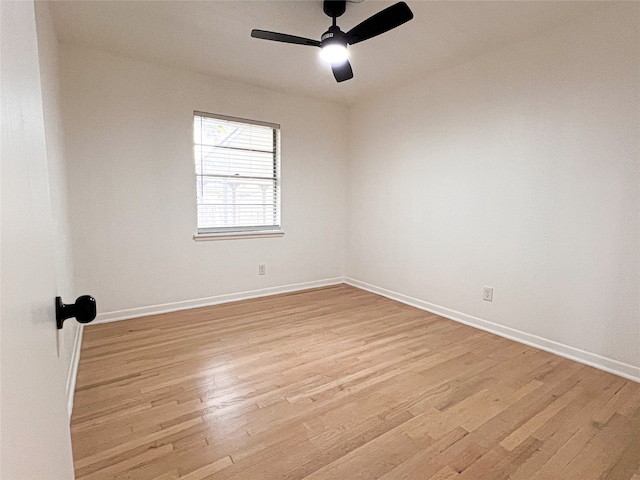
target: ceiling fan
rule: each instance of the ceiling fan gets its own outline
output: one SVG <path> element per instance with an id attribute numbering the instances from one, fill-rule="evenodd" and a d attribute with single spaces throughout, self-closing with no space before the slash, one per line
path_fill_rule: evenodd
<path id="1" fill-rule="evenodd" d="M 294 44 L 313 46 L 321 48 L 320 55 L 322 59 L 330 63 L 336 81 L 341 82 L 353 78 L 353 72 L 348 59 L 347 45 L 353 45 L 386 32 L 412 19 L 413 13 L 405 2 L 399 2 L 373 15 L 345 33 L 336 25 L 336 18 L 342 15 L 346 9 L 346 0 L 324 0 L 323 9 L 325 14 L 332 18 L 332 25 L 321 37 L 321 41 L 286 34 L 254 29 L 251 33 L 251 37 Z"/>

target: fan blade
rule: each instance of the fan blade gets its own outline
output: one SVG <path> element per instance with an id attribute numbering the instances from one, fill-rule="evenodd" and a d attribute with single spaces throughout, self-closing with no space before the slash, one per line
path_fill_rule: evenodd
<path id="1" fill-rule="evenodd" d="M 370 17 L 359 24 L 346 33 L 347 42 L 352 45 L 379 35 L 399 26 L 413 18 L 413 14 L 405 2 L 399 2 Z"/>
<path id="2" fill-rule="evenodd" d="M 320 47 L 320 42 L 318 41 L 302 37 L 279 33 L 261 30 L 253 29 L 251 32 L 251 37 L 256 38 L 281 42 L 295 44 L 314 46 Z"/>
<path id="3" fill-rule="evenodd" d="M 335 78 L 337 82 L 342 82 L 353 78 L 353 72 L 350 64 L 347 59 L 344 64 L 332 64 L 332 70 Z"/>

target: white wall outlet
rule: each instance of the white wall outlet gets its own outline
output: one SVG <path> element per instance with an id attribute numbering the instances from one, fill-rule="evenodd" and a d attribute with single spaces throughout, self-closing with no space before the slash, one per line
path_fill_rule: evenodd
<path id="1" fill-rule="evenodd" d="M 261 275 L 266 275 L 266 265 L 264 264 L 260 264 L 258 267 L 258 274 Z"/>
<path id="2" fill-rule="evenodd" d="M 483 290 L 483 300 L 490 302 L 492 302 L 493 294 L 493 287 L 489 287 L 485 286 Z"/>

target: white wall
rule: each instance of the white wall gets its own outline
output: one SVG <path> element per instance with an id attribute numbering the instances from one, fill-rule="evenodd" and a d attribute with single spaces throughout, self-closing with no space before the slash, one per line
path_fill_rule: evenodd
<path id="1" fill-rule="evenodd" d="M 80 292 L 95 295 L 101 314 L 117 311 L 334 278 L 343 276 L 346 185 L 347 107 L 273 92 L 212 77 L 110 55 L 75 46 L 61 45 L 61 62 L 65 140 L 67 146 L 75 278 Z M 277 238 L 196 242 L 191 238 L 196 231 L 195 176 L 192 155 L 192 114 L 196 110 L 277 123 L 282 125 L 282 223 L 285 237 Z M 267 276 L 257 276 L 258 264 L 267 264 Z"/>
<path id="2" fill-rule="evenodd" d="M 64 302 L 72 304 L 81 293 L 75 291 L 73 280 L 73 264 L 68 216 L 66 172 L 63 132 L 59 99 L 60 95 L 58 60 L 58 44 L 48 4 L 44 2 L 36 2 L 35 6 L 41 83 L 43 102 L 43 110 L 51 203 L 54 226 L 54 257 L 56 272 L 57 296 L 61 296 Z M 72 319 L 64 323 L 64 328 L 58 331 L 59 350 L 68 397 L 73 396 L 74 369 L 77 359 L 73 357 L 75 344 L 81 325 Z"/>
<path id="3" fill-rule="evenodd" d="M 640 322 L 639 130 L 640 104 L 638 2 L 609 4 L 599 14 L 530 40 L 504 48 L 354 107 L 351 113 L 347 265 L 348 277 L 410 297 L 462 319 L 494 322 L 500 330 L 640 378 Z M 495 287 L 493 303 L 481 301 L 484 285 Z"/>
<path id="4" fill-rule="evenodd" d="M 73 479 L 73 469 L 64 376 L 67 365 L 58 357 L 54 302 L 60 283 L 55 268 L 55 232 L 50 191 L 60 187 L 55 178 L 49 176 L 45 132 L 34 6 L 32 2 L 4 2 L 0 3 L 1 85 L 2 95 L 1 246 L 1 387 L 1 435 L 3 440 L 0 456 L 3 478 L 14 480 L 52 479 Z"/>

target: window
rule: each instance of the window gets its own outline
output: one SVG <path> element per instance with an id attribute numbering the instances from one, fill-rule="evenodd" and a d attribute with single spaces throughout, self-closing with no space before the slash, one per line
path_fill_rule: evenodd
<path id="1" fill-rule="evenodd" d="M 194 112 L 194 153 L 197 189 L 197 222 L 198 234 L 213 234 L 276 231 L 280 229 L 280 160 L 279 156 L 280 125 L 198 112 Z"/>

